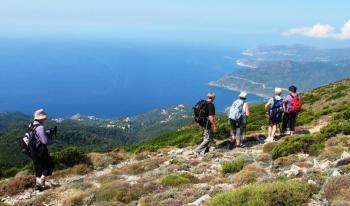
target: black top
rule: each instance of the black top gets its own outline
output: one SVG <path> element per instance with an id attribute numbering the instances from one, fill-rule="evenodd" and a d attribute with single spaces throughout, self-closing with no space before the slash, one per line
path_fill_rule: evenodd
<path id="1" fill-rule="evenodd" d="M 207 115 L 205 116 L 215 116 L 215 107 L 213 103 L 209 103 L 208 101 L 207 108 Z"/>

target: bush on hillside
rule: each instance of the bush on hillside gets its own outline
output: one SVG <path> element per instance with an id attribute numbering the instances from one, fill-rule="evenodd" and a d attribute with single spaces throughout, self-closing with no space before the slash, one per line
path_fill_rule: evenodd
<path id="1" fill-rule="evenodd" d="M 57 169 L 63 169 L 71 167 L 78 164 L 91 164 L 89 160 L 86 155 L 81 152 L 77 147 L 68 147 L 63 150 L 59 152 L 53 153 L 52 156 L 54 162 Z"/>
<path id="2" fill-rule="evenodd" d="M 327 139 L 322 135 L 317 134 L 315 135 L 309 135 L 293 136 L 284 138 L 281 142 L 281 143 L 274 147 L 272 151 L 272 155 L 273 159 L 277 159 L 277 158 L 301 152 L 311 154 L 311 155 L 315 155 L 319 154 L 324 147 L 324 143 Z"/>
<path id="3" fill-rule="evenodd" d="M 251 206 L 255 205 L 264 206 L 278 206 L 282 205 L 286 206 L 305 205 L 308 203 L 313 194 L 317 192 L 317 188 L 314 186 L 303 182 L 288 180 L 290 181 L 278 181 L 270 183 L 258 184 L 242 187 L 229 192 L 226 192 L 219 194 L 205 203 L 205 206 Z"/>
<path id="4" fill-rule="evenodd" d="M 229 162 L 224 162 L 222 165 L 221 173 L 224 175 L 226 174 L 235 173 L 240 171 L 244 168 L 243 167 L 251 163 L 253 159 L 241 157 L 233 161 Z"/>
<path id="5" fill-rule="evenodd" d="M 328 180 L 324 187 L 324 196 L 332 203 L 336 201 L 343 200 L 345 200 L 350 201 L 350 189 L 349 191 L 350 183 L 350 177 L 348 176 L 336 176 L 338 177 L 333 177 Z"/>
<path id="6" fill-rule="evenodd" d="M 198 179 L 192 175 L 188 173 L 183 173 L 179 174 L 173 173 L 162 177 L 160 181 L 162 186 L 170 186 L 172 187 L 181 185 L 185 184 L 194 183 L 198 182 Z"/>
<path id="7" fill-rule="evenodd" d="M 11 179 L 6 185 L 0 188 L 0 196 L 7 195 L 11 196 L 16 195 L 24 191 L 29 188 L 34 187 L 35 183 L 35 177 L 31 176 L 19 176 L 21 177 L 17 177 L 11 178 Z"/>

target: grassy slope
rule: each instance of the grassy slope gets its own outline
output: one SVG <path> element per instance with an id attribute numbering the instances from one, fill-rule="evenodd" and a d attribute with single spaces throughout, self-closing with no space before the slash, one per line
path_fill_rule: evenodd
<path id="1" fill-rule="evenodd" d="M 327 118 L 330 114 L 334 115 L 343 111 L 350 107 L 349 101 L 350 99 L 350 79 L 339 81 L 328 85 L 317 88 L 302 94 L 303 105 L 303 109 L 301 113 L 299 113 L 298 120 L 298 127 L 313 127 L 320 119 Z M 126 150 L 133 152 L 140 152 L 144 150 L 155 150 L 162 147 L 171 146 L 183 147 L 198 144 L 201 140 L 202 131 L 200 129 L 195 123 L 190 125 L 167 133 L 158 137 L 153 140 L 137 146 L 127 147 Z M 247 130 L 247 134 L 260 133 L 265 132 L 267 125 L 267 121 L 263 107 L 263 104 L 251 105 L 251 116 L 248 120 Z M 226 115 L 223 115 L 218 118 L 219 131 L 215 136 L 216 139 L 224 139 L 229 137 L 229 125 Z"/>

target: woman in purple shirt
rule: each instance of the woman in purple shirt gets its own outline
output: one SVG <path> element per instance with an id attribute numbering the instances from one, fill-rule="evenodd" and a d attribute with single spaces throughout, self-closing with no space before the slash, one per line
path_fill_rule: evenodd
<path id="1" fill-rule="evenodd" d="M 36 182 L 35 189 L 41 191 L 45 189 L 45 180 L 47 176 L 51 176 L 53 171 L 54 165 L 51 157 L 46 146 L 51 143 L 50 134 L 52 134 L 51 130 L 45 130 L 43 124 L 47 117 L 46 112 L 42 109 L 38 109 L 34 114 L 33 131 L 35 135 L 35 148 L 32 148 L 31 155 L 34 165 L 36 178 Z"/>
<path id="2" fill-rule="evenodd" d="M 297 92 L 297 88 L 294 86 L 290 86 L 289 89 L 289 95 L 285 98 L 284 103 L 285 108 L 285 112 L 283 116 L 282 126 L 282 130 L 281 132 L 282 134 L 286 134 L 287 128 L 288 125 L 289 127 L 291 137 L 292 136 L 295 130 L 295 126 L 296 122 L 297 112 L 292 111 L 292 106 L 293 98 L 295 98 L 298 96 Z"/>

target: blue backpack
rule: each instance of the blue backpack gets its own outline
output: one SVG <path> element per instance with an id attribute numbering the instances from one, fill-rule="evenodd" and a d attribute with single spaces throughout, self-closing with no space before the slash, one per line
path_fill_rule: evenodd
<path id="1" fill-rule="evenodd" d="M 273 104 L 269 110 L 268 113 L 269 117 L 275 121 L 277 121 L 281 119 L 283 111 L 284 111 L 283 106 L 283 99 L 278 100 L 275 98 L 273 98 Z"/>

